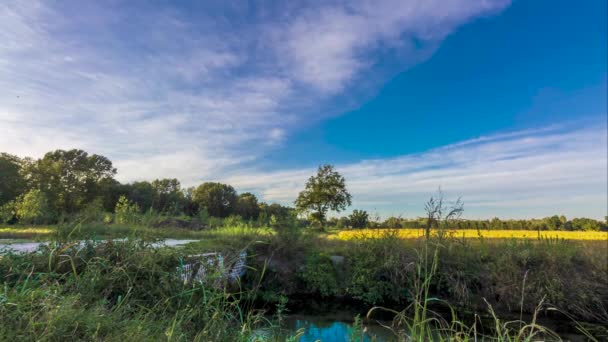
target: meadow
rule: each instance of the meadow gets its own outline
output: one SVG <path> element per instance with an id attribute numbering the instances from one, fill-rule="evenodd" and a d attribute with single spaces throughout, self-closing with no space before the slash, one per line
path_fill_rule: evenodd
<path id="1" fill-rule="evenodd" d="M 608 336 L 605 325 L 608 321 L 608 246 L 605 235 L 594 235 L 596 239 L 551 238 L 553 231 L 539 237 L 531 232 L 523 238 L 500 235 L 501 231 L 482 231 L 481 235 L 435 234 L 429 239 L 413 236 L 410 230 L 354 230 L 322 232 L 298 229 L 258 228 L 243 224 L 196 231 L 165 227 L 159 228 L 97 223 L 58 225 L 41 227 L 39 239 L 52 241 L 34 254 L 11 254 L 0 256 L 0 273 L 4 287 L 0 292 L 0 318 L 3 324 L 0 340 L 166 340 L 170 341 L 211 340 L 225 341 L 276 340 L 298 340 L 299 331 L 282 331 L 284 315 L 315 307 L 318 315 L 334 307 L 349 306 L 360 318 L 361 329 L 380 318 L 397 340 L 510 340 L 514 341 L 559 340 L 558 335 L 575 332 L 584 339 L 601 340 Z M 248 250 L 247 272 L 238 284 L 217 287 L 208 283 L 185 284 L 177 280 L 174 271 L 182 257 L 213 251 L 229 255 Z M 149 243 L 163 237 L 173 237 L 177 231 L 181 236 L 198 240 L 181 248 L 152 248 Z M 11 227 L 11 234 L 21 229 L 30 234 L 36 227 Z M 87 240 L 84 249 L 76 249 L 73 240 Z M 127 240 L 111 241 L 126 236 Z M 111 238 L 102 243 L 100 237 Z"/>

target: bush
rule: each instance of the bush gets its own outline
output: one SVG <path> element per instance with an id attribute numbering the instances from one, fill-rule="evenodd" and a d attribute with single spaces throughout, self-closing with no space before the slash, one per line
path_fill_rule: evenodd
<path id="1" fill-rule="evenodd" d="M 121 196 L 118 201 L 115 208 L 115 223 L 138 223 L 140 219 L 139 210 L 139 206 L 135 203 L 128 200 L 125 196 Z"/>
<path id="2" fill-rule="evenodd" d="M 363 210 L 357 210 L 355 209 L 349 217 L 350 225 L 354 228 L 364 228 L 368 225 L 369 221 L 369 216 L 367 212 Z"/>
<path id="3" fill-rule="evenodd" d="M 297 276 L 304 284 L 305 290 L 310 293 L 315 293 L 325 297 L 338 295 L 338 285 L 337 272 L 329 256 L 322 254 L 313 254 L 308 256 L 302 269 L 298 272 Z"/>
<path id="4" fill-rule="evenodd" d="M 18 198 L 15 204 L 15 214 L 20 223 L 37 224 L 48 223 L 51 219 L 51 213 L 46 196 L 39 189 L 33 189 Z"/>

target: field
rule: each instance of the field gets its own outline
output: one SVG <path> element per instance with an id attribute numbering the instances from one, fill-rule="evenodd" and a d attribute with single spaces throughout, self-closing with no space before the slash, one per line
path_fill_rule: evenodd
<path id="1" fill-rule="evenodd" d="M 372 307 L 384 307 L 396 313 L 390 327 L 400 334 L 398 340 L 411 341 L 404 328 L 414 332 L 420 341 L 427 339 L 428 330 L 441 331 L 445 340 L 468 340 L 457 336 L 469 335 L 480 339 L 526 341 L 537 339 L 558 340 L 539 324 L 527 331 L 538 313 L 543 323 L 568 328 L 559 332 L 588 334 L 598 340 L 608 337 L 604 324 L 608 321 L 608 248 L 605 232 L 582 232 L 542 231 L 540 240 L 534 231 L 480 231 L 455 231 L 438 240 L 436 231 L 429 241 L 421 237 L 422 229 L 375 229 L 321 232 L 310 230 L 283 230 L 236 225 L 196 231 L 168 227 L 159 228 L 97 223 L 86 225 L 0 228 L 0 235 L 51 241 L 50 245 L 33 254 L 0 256 L 0 274 L 5 285 L 0 292 L 0 318 L 5 328 L 0 334 L 0 340 L 121 340 L 125 339 L 186 341 L 195 340 L 265 340 L 256 338 L 258 331 L 272 329 L 279 335 L 285 308 L 295 313 L 302 308 L 317 307 L 315 314 L 320 315 L 347 302 L 354 306 L 353 319 L 356 313 L 364 317 Z M 248 251 L 247 272 L 237 287 L 214 288 L 208 284 L 186 284 L 176 281 L 174 271 L 183 256 L 219 251 L 229 256 L 243 250 Z M 184 238 L 198 240 L 181 248 L 153 249 L 149 243 L 163 237 Z M 492 322 L 486 333 L 472 332 L 478 318 Z M 71 241 L 88 240 L 83 250 L 74 249 Z M 435 316 L 435 311 L 453 310 L 453 316 Z M 377 308 L 365 324 L 372 322 L 381 310 Z M 430 307 L 417 316 L 416 311 L 428 302 Z M 298 336 L 298 331 L 289 331 L 289 335 Z M 335 264 L 336 256 L 344 261 Z M 107 240 L 122 237 L 128 240 Z"/>
<path id="2" fill-rule="evenodd" d="M 537 239 L 541 238 L 548 239 L 552 239 L 556 238 L 570 240 L 608 241 L 608 232 L 594 231 L 590 232 L 580 231 L 541 231 L 519 230 L 451 230 L 442 232 L 447 236 L 454 238 L 463 238 L 467 239 L 474 238 L 497 239 Z M 370 238 L 392 234 L 403 239 L 416 239 L 424 236 L 424 229 L 362 229 L 360 230 L 347 230 L 339 231 L 328 236 L 329 239 L 349 240 L 355 238 Z M 438 231 L 433 231 L 433 235 L 437 235 Z"/>

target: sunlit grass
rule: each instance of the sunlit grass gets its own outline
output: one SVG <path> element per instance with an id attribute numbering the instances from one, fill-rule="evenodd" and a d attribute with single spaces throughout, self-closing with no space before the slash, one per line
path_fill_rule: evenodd
<path id="1" fill-rule="evenodd" d="M 591 232 L 579 231 L 543 231 L 519 230 L 450 230 L 445 233 L 453 238 L 473 238 L 502 239 L 508 239 L 512 238 L 521 239 L 556 238 L 571 240 L 593 240 L 608 241 L 608 232 L 603 232 L 595 231 Z M 385 236 L 387 233 L 394 234 L 400 238 L 407 239 L 416 239 L 424 236 L 424 229 L 362 229 L 360 230 L 344 230 L 328 235 L 328 239 L 349 240 L 356 238 L 372 238 Z M 437 231 L 433 231 L 432 234 L 437 234 Z"/>
<path id="2" fill-rule="evenodd" d="M 55 228 L 43 226 L 45 227 L 0 227 L 0 239 L 10 239 L 44 237 L 52 234 L 55 232 Z"/>

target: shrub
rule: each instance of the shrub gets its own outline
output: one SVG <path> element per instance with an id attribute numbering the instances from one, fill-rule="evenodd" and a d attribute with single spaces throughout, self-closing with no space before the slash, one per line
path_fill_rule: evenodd
<path id="1" fill-rule="evenodd" d="M 46 196 L 39 189 L 33 189 L 18 198 L 15 204 L 15 213 L 17 218 L 21 223 L 40 224 L 49 222 L 51 218 L 51 213 Z"/>
<path id="2" fill-rule="evenodd" d="M 305 290 L 310 293 L 316 293 L 324 297 L 333 296 L 338 294 L 338 282 L 336 270 L 329 256 L 322 254 L 313 254 L 308 256 L 302 269 L 298 272 L 297 276 L 304 284 Z"/>
<path id="3" fill-rule="evenodd" d="M 140 217 L 139 212 L 139 206 L 135 203 L 128 200 L 125 196 L 121 196 L 118 201 L 115 208 L 115 223 L 138 223 Z"/>

